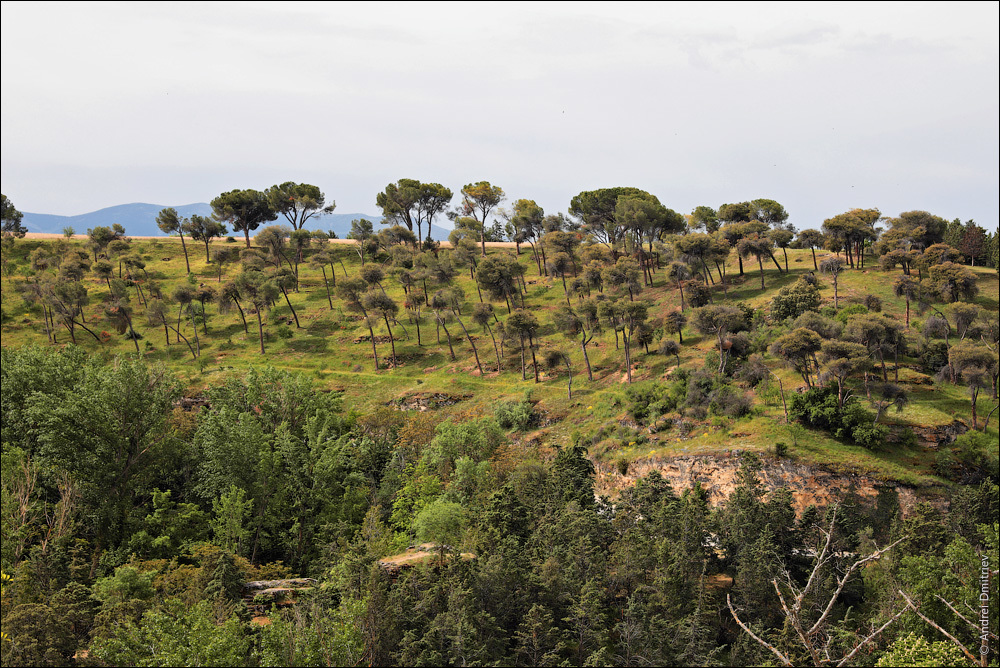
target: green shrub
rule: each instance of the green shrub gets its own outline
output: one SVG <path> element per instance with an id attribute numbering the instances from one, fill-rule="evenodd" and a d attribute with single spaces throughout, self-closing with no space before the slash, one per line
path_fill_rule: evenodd
<path id="1" fill-rule="evenodd" d="M 868 311 L 874 313 L 881 312 L 882 308 L 882 303 L 880 298 L 874 295 L 870 294 L 865 296 L 864 304 Z"/>
<path id="2" fill-rule="evenodd" d="M 277 327 L 275 332 L 278 337 L 282 339 L 289 339 L 293 337 L 293 332 L 288 325 L 282 324 Z"/>
<path id="3" fill-rule="evenodd" d="M 940 369 L 948 364 L 948 347 L 943 341 L 928 341 L 921 353 L 920 358 L 920 362 L 922 370 L 929 374 L 936 374 Z"/>
<path id="4" fill-rule="evenodd" d="M 620 457 L 616 462 L 616 467 L 619 474 L 623 476 L 627 475 L 629 467 L 629 460 L 625 457 Z"/>
<path id="5" fill-rule="evenodd" d="M 964 484 L 977 484 L 986 479 L 990 479 L 996 484 L 1000 478 L 1000 456 L 997 451 L 996 442 L 991 436 L 978 431 L 970 431 L 958 437 L 950 448 L 942 448 L 936 458 L 935 467 L 940 476 Z"/>
<path id="6" fill-rule="evenodd" d="M 852 315 L 865 314 L 869 313 L 868 308 L 862 304 L 850 304 L 839 311 L 834 317 L 846 326 L 847 321 Z"/>
<path id="7" fill-rule="evenodd" d="M 849 402 L 842 408 L 838 407 L 837 392 L 831 388 L 812 388 L 801 394 L 794 395 L 790 403 L 789 414 L 791 418 L 811 427 L 829 432 L 837 439 L 848 440 L 869 449 L 875 449 L 884 444 L 888 435 L 888 427 L 875 423 L 875 414 L 857 402 Z"/>
<path id="8" fill-rule="evenodd" d="M 678 386 L 677 381 L 668 384 L 660 383 L 636 384 L 626 388 L 626 397 L 629 402 L 629 413 L 631 417 L 641 424 L 647 424 L 664 414 L 675 410 L 679 401 L 679 396 L 675 391 Z"/>
<path id="9" fill-rule="evenodd" d="M 505 430 L 510 430 L 523 431 L 530 427 L 534 421 L 535 417 L 532 404 L 526 400 L 510 400 L 498 402 L 494 410 L 494 414 L 499 425 Z"/>
<path id="10" fill-rule="evenodd" d="M 781 288 L 778 294 L 771 301 L 770 311 L 773 319 L 778 321 L 797 317 L 803 313 L 818 308 L 821 302 L 818 288 L 806 281 L 800 279 L 792 285 Z"/>

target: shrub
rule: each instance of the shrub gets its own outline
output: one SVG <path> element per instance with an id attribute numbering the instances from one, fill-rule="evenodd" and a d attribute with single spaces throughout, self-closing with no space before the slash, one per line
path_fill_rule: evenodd
<path id="1" fill-rule="evenodd" d="M 869 311 L 865 305 L 861 304 L 850 304 L 835 315 L 835 318 L 846 325 L 847 321 L 851 316 L 861 314 L 867 314 Z"/>
<path id="2" fill-rule="evenodd" d="M 995 484 L 1000 478 L 1000 456 L 997 451 L 995 441 L 988 435 L 978 431 L 970 431 L 958 437 L 951 448 L 943 448 L 936 457 L 935 467 L 940 475 L 963 484 L 977 484 L 986 479 L 991 479 Z"/>
<path id="3" fill-rule="evenodd" d="M 709 288 L 701 282 L 693 282 L 684 287 L 684 291 L 690 305 L 695 308 L 703 307 L 711 302 L 711 293 Z"/>
<path id="4" fill-rule="evenodd" d="M 282 324 L 276 328 L 275 332 L 278 337 L 282 339 L 289 339 L 293 337 L 293 332 L 288 325 Z"/>
<path id="5" fill-rule="evenodd" d="M 616 467 L 619 474 L 623 476 L 627 475 L 629 466 L 629 460 L 625 457 L 620 457 L 616 462 Z"/>
<path id="6" fill-rule="evenodd" d="M 749 414 L 753 406 L 752 400 L 743 392 L 728 385 L 722 385 L 712 392 L 709 397 L 709 409 L 712 414 L 736 418 Z"/>
<path id="7" fill-rule="evenodd" d="M 837 392 L 831 388 L 812 388 L 804 393 L 794 395 L 790 403 L 789 412 L 790 417 L 808 426 L 830 432 L 836 439 L 849 440 L 868 449 L 875 449 L 884 443 L 888 434 L 888 427 L 875 423 L 875 414 L 857 402 L 849 402 L 842 408 L 838 407 Z"/>
<path id="8" fill-rule="evenodd" d="M 927 373 L 934 374 L 948 364 L 948 347 L 944 342 L 938 341 L 928 341 L 921 352 L 920 359 L 921 368 Z"/>
<path id="9" fill-rule="evenodd" d="M 882 303 L 880 298 L 874 295 L 869 294 L 865 296 L 864 304 L 868 311 L 874 313 L 881 312 L 882 308 Z"/>
<path id="10" fill-rule="evenodd" d="M 531 426 L 535 418 L 532 404 L 526 400 L 510 400 L 498 402 L 494 410 L 494 414 L 498 423 L 503 430 L 512 430 L 523 431 Z"/>
<path id="11" fill-rule="evenodd" d="M 807 311 L 814 310 L 819 307 L 821 301 L 818 288 L 813 284 L 800 279 L 792 285 L 781 288 L 778 294 L 772 299 L 770 310 L 772 318 L 779 321 L 797 317 Z"/>
<path id="12" fill-rule="evenodd" d="M 739 367 L 734 377 L 743 383 L 748 387 L 757 387 L 762 381 L 770 376 L 770 372 L 761 355 L 756 353 L 749 356 Z"/>

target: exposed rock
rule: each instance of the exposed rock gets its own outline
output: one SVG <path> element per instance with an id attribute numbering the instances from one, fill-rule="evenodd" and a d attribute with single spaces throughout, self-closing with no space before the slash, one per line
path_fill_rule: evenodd
<path id="1" fill-rule="evenodd" d="M 851 492 L 865 501 L 874 502 L 880 488 L 891 487 L 897 492 L 902 512 L 906 515 L 924 498 L 919 498 L 913 489 L 894 483 L 889 483 L 861 474 L 832 471 L 824 468 L 813 467 L 786 459 L 762 458 L 761 480 L 768 491 L 785 486 L 792 492 L 794 512 L 801 514 L 809 505 L 826 506 L 839 501 Z M 737 450 L 727 455 L 685 456 L 669 458 L 638 459 L 629 463 L 627 474 L 622 476 L 614 462 L 597 464 L 598 488 L 600 493 L 633 485 L 636 479 L 643 477 L 655 470 L 671 483 L 677 493 L 690 488 L 698 481 L 707 492 L 710 504 L 719 505 L 732 493 L 738 482 L 737 476 L 741 462 Z"/>
<path id="2" fill-rule="evenodd" d="M 355 344 L 370 343 L 373 338 L 369 335 L 363 335 L 355 338 L 352 342 Z M 378 345 L 382 343 L 387 344 L 393 340 L 387 335 L 377 335 L 375 337 L 375 341 Z"/>
<path id="3" fill-rule="evenodd" d="M 910 426 L 909 428 L 915 435 L 920 446 L 932 450 L 937 450 L 943 445 L 949 445 L 954 442 L 957 437 L 968 431 L 969 427 L 965 422 L 957 419 L 950 424 L 934 426 Z M 893 431 L 902 431 L 902 428 L 897 428 Z"/>
<path id="4" fill-rule="evenodd" d="M 188 412 L 205 408 L 210 406 L 208 398 L 204 396 L 200 396 L 198 397 L 182 397 L 174 403 L 174 406 Z"/>
<path id="5" fill-rule="evenodd" d="M 293 578 L 291 579 L 259 581 L 254 581 L 246 582 L 243 586 L 244 591 L 259 591 L 277 588 L 298 588 L 314 586 L 318 584 L 317 580 L 310 578 Z"/>
<path id="6" fill-rule="evenodd" d="M 269 622 L 265 614 L 272 608 L 280 608 L 294 605 L 296 596 L 301 592 L 310 589 L 318 584 L 317 580 L 310 578 L 293 578 L 281 580 L 253 581 L 244 583 L 242 590 L 242 597 L 249 611 L 254 616 L 254 622 L 261 626 Z"/>
<path id="7" fill-rule="evenodd" d="M 429 392 L 419 392 L 402 396 L 388 402 L 388 405 L 393 406 L 400 410 L 415 410 L 424 411 L 437 408 L 454 405 L 461 401 L 470 397 L 472 395 L 452 395 L 440 392 L 435 393 Z"/>

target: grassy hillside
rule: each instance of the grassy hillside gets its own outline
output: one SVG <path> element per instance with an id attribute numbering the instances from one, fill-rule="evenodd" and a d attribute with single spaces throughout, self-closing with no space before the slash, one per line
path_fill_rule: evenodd
<path id="1" fill-rule="evenodd" d="M 455 281 L 467 297 L 462 319 L 474 337 L 485 372 L 479 375 L 472 350 L 457 322 L 448 325 L 457 360 L 452 362 L 443 331 L 439 344 L 430 310 L 425 308 L 421 325 L 422 347 L 417 344 L 416 329 L 403 308 L 403 288 L 387 268 L 384 289 L 400 306 L 398 320 L 409 335 L 395 341 L 398 368 L 388 368 L 389 342 L 378 343 L 381 368 L 375 370 L 368 331 L 360 315 L 335 296 L 330 309 L 321 271 L 305 262 L 300 265 L 299 291 L 288 293 L 302 326 L 297 329 L 282 295 L 272 309 L 263 314 L 266 353 L 260 354 L 255 316 L 248 312 L 249 334 L 245 334 L 238 312 L 222 315 L 215 306 L 208 306 L 207 333 L 199 326 L 200 356 L 195 360 L 184 343 L 165 344 L 163 328 L 148 325 L 135 288 L 130 292 L 141 353 L 150 362 L 163 362 L 188 385 L 187 395 L 195 396 L 230 370 L 265 364 L 308 373 L 322 387 L 344 391 L 346 405 L 364 413 L 392 403 L 441 395 L 440 414 L 460 416 L 494 414 L 499 401 L 530 399 L 539 418 L 529 431 L 517 434 L 522 442 L 545 450 L 568 442 L 575 431 L 586 437 L 593 457 L 608 461 L 743 449 L 766 450 L 783 441 L 800 461 L 859 471 L 913 485 L 940 485 L 932 470 L 934 453 L 918 447 L 897 447 L 875 452 L 835 440 L 825 433 L 785 424 L 778 388 L 757 386 L 754 412 L 746 418 L 675 419 L 670 427 L 653 432 L 630 419 L 624 359 L 613 332 L 605 332 L 588 347 L 595 381 L 588 381 L 578 339 L 566 339 L 553 327 L 551 313 L 566 301 L 561 280 L 539 275 L 529 250 L 517 258 L 526 268 L 526 306 L 541 322 L 539 364 L 549 349 L 568 353 L 573 376 L 573 397 L 568 398 L 566 368 L 544 369 L 537 385 L 528 366 L 528 380 L 522 380 L 517 346 L 506 349 L 503 369 L 497 372 L 491 335 L 471 323 L 471 309 L 479 297 L 467 269 L 460 269 Z M 3 346 L 47 345 L 41 307 L 24 301 L 16 284 L 31 279 L 30 256 L 37 248 L 81 242 L 20 240 L 4 253 L 8 271 L 2 279 Z M 963 387 L 946 384 L 925 384 L 916 358 L 901 358 L 900 380 L 912 395 L 903 412 L 887 412 L 881 421 L 901 425 L 944 425 L 969 414 L 969 402 Z M 220 285 L 217 267 L 206 262 L 203 245 L 188 243 L 192 274 L 188 279 L 179 239 L 132 241 L 133 252 L 145 260 L 148 277 L 138 273 L 139 284 L 157 281 L 167 299 L 178 285 Z M 810 251 L 789 250 L 789 273 L 764 268 L 765 289 L 761 291 L 758 270 L 748 262 L 745 276 L 736 276 L 736 255 L 730 257 L 728 291 L 714 287 L 715 304 L 745 304 L 764 312 L 777 292 L 814 268 Z M 91 300 L 85 311 L 86 325 L 107 339 L 103 344 L 77 328 L 77 344 L 95 355 L 135 354 L 134 342 L 116 332 L 104 314 L 110 288 L 90 272 L 84 278 Z M 839 279 L 840 307 L 874 295 L 881 299 L 883 312 L 902 318 L 906 304 L 891 291 L 896 272 L 881 272 L 872 261 L 870 270 L 846 270 Z M 642 387 L 670 378 L 676 359 L 655 353 L 658 331 L 648 353 L 637 347 L 633 355 L 633 387 Z M 676 290 L 662 270 L 653 274 L 653 283 L 636 296 L 648 303 L 651 322 L 680 307 Z M 715 339 L 698 334 L 689 324 L 683 333 L 680 367 L 691 370 L 702 368 L 717 349 Z M 351 245 L 331 244 L 326 247 L 336 258 L 336 281 L 358 277 L 362 264 Z M 977 303 L 994 314 L 998 309 L 998 279 L 994 269 L 975 268 L 979 283 Z M 789 395 L 804 383 L 796 373 L 768 354 L 767 363 Z M 829 277 L 819 275 L 823 305 L 834 304 Z M 238 263 L 224 267 L 223 282 L 239 273 Z M 186 316 L 180 330 L 194 343 L 192 327 Z M 58 331 L 58 346 L 70 344 L 68 331 Z M 984 416 L 993 404 L 982 395 L 979 410 Z M 494 305 L 501 322 L 508 314 L 502 301 Z M 492 247 L 489 252 L 513 254 L 514 248 Z M 374 330 L 377 337 L 388 337 L 383 324 Z M 171 304 L 169 314 L 177 319 L 178 305 Z M 920 337 L 915 325 L 910 336 Z"/>

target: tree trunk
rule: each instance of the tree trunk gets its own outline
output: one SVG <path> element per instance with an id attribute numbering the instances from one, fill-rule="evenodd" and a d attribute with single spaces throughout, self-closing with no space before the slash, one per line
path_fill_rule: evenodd
<path id="1" fill-rule="evenodd" d="M 457 359 L 453 348 L 452 342 L 449 331 L 447 328 L 446 323 L 439 319 L 442 328 L 445 332 L 449 348 L 451 360 L 454 361 Z"/>
<path id="2" fill-rule="evenodd" d="M 533 364 L 533 370 L 535 379 L 535 383 L 538 383 L 539 381 L 538 367 L 535 352 L 535 347 L 533 341 L 533 336 L 529 335 L 529 345 L 531 352 Z"/>
<path id="3" fill-rule="evenodd" d="M 331 311 L 333 310 L 332 299 L 330 291 L 329 285 L 325 271 L 325 266 L 321 267 L 323 273 L 324 283 L 326 291 L 328 297 L 328 301 Z"/>
<path id="4" fill-rule="evenodd" d="M 493 342 L 497 363 L 497 369 L 498 375 L 501 371 L 501 359 L 499 349 L 494 335 L 491 328 L 487 322 L 486 326 Z"/>
<path id="5" fill-rule="evenodd" d="M 389 335 L 391 347 L 392 356 L 392 360 L 391 364 L 392 368 L 396 368 L 396 355 L 394 345 L 394 337 L 389 324 L 387 317 L 384 313 L 383 316 Z"/>
<path id="6" fill-rule="evenodd" d="M 524 336 L 520 335 L 520 349 L 522 372 L 522 380 L 526 380 L 526 369 L 524 349 Z"/>
<path id="7" fill-rule="evenodd" d="M 185 257 L 186 266 L 188 275 L 191 271 L 188 256 L 186 249 L 186 244 L 184 240 L 184 236 L 183 233 L 180 233 L 180 238 L 182 242 L 182 247 Z M 249 240 L 248 242 L 248 248 L 249 246 Z"/>
<path id="8" fill-rule="evenodd" d="M 364 314 L 365 318 L 370 334 L 370 338 L 373 350 L 374 361 L 375 365 L 375 370 L 378 371 L 379 369 L 379 363 L 377 355 L 377 350 L 375 336 L 368 317 L 366 312 Z"/>
<path id="9" fill-rule="evenodd" d="M 260 313 L 261 307 L 259 304 L 257 307 L 257 313 L 259 328 L 259 336 L 260 352 L 262 355 L 265 354 L 263 335 L 262 319 Z"/>
<path id="10" fill-rule="evenodd" d="M 297 317 L 297 314 L 294 308 L 291 304 L 286 291 L 284 287 L 281 287 L 282 294 L 285 296 L 286 302 L 290 309 L 293 315 L 297 328 L 302 328 Z"/>
<path id="11" fill-rule="evenodd" d="M 469 332 L 460 318 L 456 309 L 453 309 L 453 311 L 469 342 L 472 347 L 476 361 L 477 367 L 481 377 L 484 375 L 477 349 L 473 340 Z"/>
<path id="12" fill-rule="evenodd" d="M 188 308 L 189 318 L 191 322 L 193 331 L 195 337 L 195 341 L 197 352 L 200 357 L 200 338 L 199 340 L 196 324 L 193 319 L 192 306 L 193 302 L 188 304 Z"/>
<path id="13" fill-rule="evenodd" d="M 583 353 L 588 374 L 588 379 L 593 383 L 593 376 L 588 354 L 587 351 L 587 343 L 590 341 L 588 340 L 585 333 L 582 336 L 581 344 L 581 348 Z"/>
<path id="14" fill-rule="evenodd" d="M 628 383 L 631 384 L 632 380 L 630 349 L 629 338 L 623 329 L 622 335 L 623 341 Z"/>

